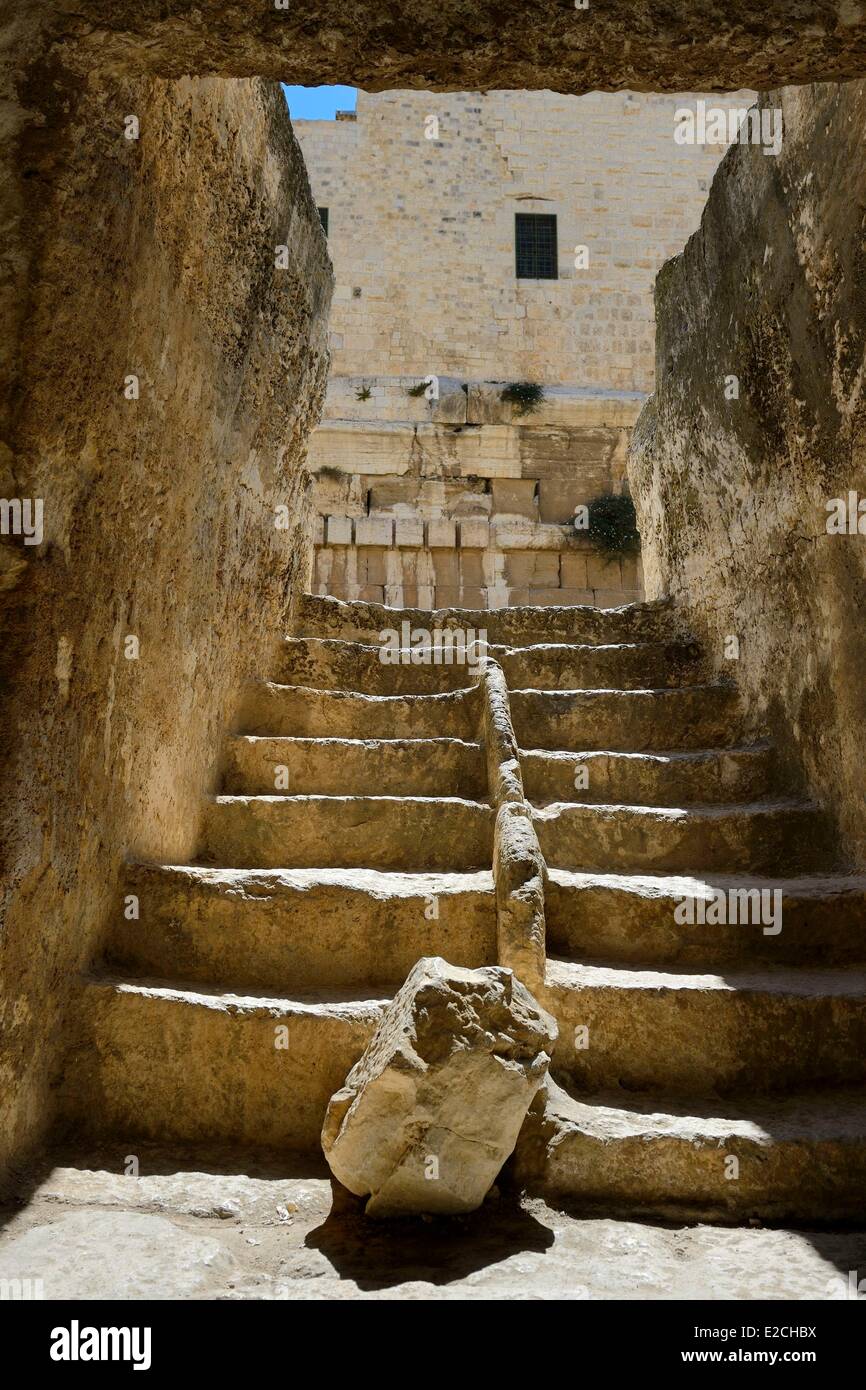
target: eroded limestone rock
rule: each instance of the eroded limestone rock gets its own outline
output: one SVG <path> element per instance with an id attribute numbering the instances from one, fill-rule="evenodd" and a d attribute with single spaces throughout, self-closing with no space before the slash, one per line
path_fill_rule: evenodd
<path id="1" fill-rule="evenodd" d="M 557 1027 L 511 971 L 497 966 L 471 970 L 452 966 L 439 957 L 428 957 L 417 962 L 385 1014 L 369 1046 L 329 1105 L 322 1133 L 323 1151 L 336 1178 L 358 1196 L 370 1194 L 366 1214 L 380 1217 L 422 1212 L 446 1214 L 472 1211 L 480 1205 L 514 1146 L 528 1107 L 545 1077 Z"/>
<path id="2" fill-rule="evenodd" d="M 655 398 L 645 406 L 632 440 L 628 471 L 637 511 L 648 597 L 669 596 L 680 605 L 716 672 L 735 673 L 749 727 L 772 729 L 779 763 L 804 772 L 807 784 L 837 816 L 841 851 L 852 866 L 866 864 L 866 819 L 860 750 L 866 707 L 866 660 L 862 616 L 866 592 L 866 553 L 861 535 L 833 528 L 834 501 L 866 493 L 862 385 L 866 352 L 866 282 L 858 269 L 863 248 L 861 211 L 866 187 L 866 82 L 791 88 L 763 96 L 764 108 L 781 112 L 784 140 L 778 157 L 767 158 L 757 145 L 734 145 L 718 168 L 700 228 L 679 256 L 664 265 L 656 283 L 657 371 Z"/>
<path id="3" fill-rule="evenodd" d="M 23 320 L 0 346 L 1 497 L 44 499 L 44 541 L 33 548 L 14 535 L 0 537 L 0 666 L 5 732 L 0 793 L 4 870 L 0 887 L 0 994 L 14 1005 L 4 1011 L 0 1069 L 0 1168 L 34 1145 L 56 1096 L 47 1079 L 69 1034 L 57 1020 L 72 1006 L 78 970 L 96 954 L 125 854 L 186 863 L 196 850 L 198 808 L 227 714 L 284 622 L 287 599 L 303 587 L 307 552 L 305 441 L 319 417 L 328 365 L 326 334 L 332 275 L 324 236 L 280 90 L 256 81 L 185 80 L 176 84 L 105 75 L 72 88 L 29 72 L 50 98 L 39 150 L 18 155 L 28 190 L 21 215 L 32 273 Z M 16 364 L 14 426 L 2 414 L 6 348 Z M 137 115 L 140 139 L 123 138 L 123 115 Z M 64 171 L 51 173 L 52 151 L 64 150 Z M 10 244 L 10 266 L 25 264 Z"/>

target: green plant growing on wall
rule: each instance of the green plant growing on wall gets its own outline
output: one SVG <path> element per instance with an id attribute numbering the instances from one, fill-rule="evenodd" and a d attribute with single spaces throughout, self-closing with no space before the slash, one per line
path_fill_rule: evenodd
<path id="1" fill-rule="evenodd" d="M 424 396 L 428 386 L 427 380 L 422 380 L 415 385 L 407 389 L 406 394 L 411 397 L 418 398 Z"/>
<path id="2" fill-rule="evenodd" d="M 500 400 L 512 404 L 517 415 L 526 415 L 537 412 L 546 398 L 544 388 L 540 384 L 531 382 L 514 382 L 507 385 L 500 393 Z"/>
<path id="3" fill-rule="evenodd" d="M 368 385 L 364 384 L 356 390 L 355 394 L 356 398 L 359 402 L 368 400 L 371 398 L 372 392 Z"/>
<path id="4" fill-rule="evenodd" d="M 588 504 L 588 527 L 581 533 L 587 535 L 601 551 L 611 555 L 620 555 L 634 552 L 640 549 L 640 538 L 637 525 L 634 503 L 629 495 L 604 494 Z"/>

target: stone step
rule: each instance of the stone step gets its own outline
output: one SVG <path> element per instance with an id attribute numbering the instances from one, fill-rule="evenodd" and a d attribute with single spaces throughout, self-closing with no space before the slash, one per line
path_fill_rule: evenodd
<path id="1" fill-rule="evenodd" d="M 488 610 L 450 608 L 433 611 L 390 607 L 362 601 L 345 601 L 306 594 L 299 599 L 294 616 L 295 635 L 365 642 L 376 641 L 384 629 L 401 630 L 402 622 L 428 630 L 445 623 L 465 631 L 486 632 L 488 642 L 514 647 L 555 641 L 600 644 L 643 641 L 667 640 L 685 635 L 678 630 L 678 617 L 670 601 L 636 603 L 613 609 L 601 609 L 591 606 L 544 607 L 520 606 Z"/>
<path id="2" fill-rule="evenodd" d="M 519 745 L 526 749 L 605 751 L 657 751 L 737 746 L 743 741 L 740 735 L 740 701 L 737 689 L 724 683 L 670 689 L 553 691 L 533 689 L 515 689 L 510 692 L 512 720 Z"/>
<path id="3" fill-rule="evenodd" d="M 351 642 L 338 639 L 303 638 L 286 638 L 281 644 L 272 674 L 276 683 L 326 690 L 362 691 L 368 694 L 400 694 L 439 693 L 471 687 L 476 680 L 473 665 L 464 660 L 457 660 L 454 651 L 449 662 L 446 652 L 440 661 L 434 661 L 435 651 L 431 652 L 429 661 L 418 661 L 418 652 L 401 648 L 397 662 L 383 660 L 389 649 L 382 643 Z"/>
<path id="4" fill-rule="evenodd" d="M 335 867 L 444 872 L 489 869 L 492 861 L 493 812 L 487 804 L 458 798 L 315 796 L 220 796 L 207 803 L 203 820 L 201 862 L 239 868 L 302 868 Z"/>
<path id="5" fill-rule="evenodd" d="M 365 989 L 361 994 L 333 989 L 278 998 L 258 993 L 234 994 L 200 984 L 126 980 L 102 976 L 83 981 L 80 999 L 81 1034 L 68 1062 L 61 1106 L 77 1131 L 114 1136 L 125 1142 L 136 1138 L 196 1143 L 217 1141 L 242 1143 L 256 1150 L 276 1147 L 317 1154 L 326 1104 L 371 1039 L 391 992 Z"/>
<path id="6" fill-rule="evenodd" d="M 577 872 L 553 868 L 549 872 L 545 903 L 548 950 L 558 956 L 615 963 L 687 967 L 706 970 L 765 963 L 821 966 L 866 965 L 866 876 L 819 876 L 784 879 L 713 875 L 672 876 Z M 714 914 L 722 920 L 702 923 L 696 906 L 693 923 L 677 923 L 674 912 L 689 898 L 715 904 Z M 765 892 L 764 910 L 754 896 L 748 903 L 731 895 Z M 776 931 L 776 904 L 781 910 L 781 931 Z"/>
<path id="7" fill-rule="evenodd" d="M 656 688 L 676 687 L 701 681 L 704 672 L 698 644 L 690 639 L 616 644 L 541 643 L 526 647 L 511 647 L 490 642 L 485 650 L 501 664 L 510 685 L 554 690 Z M 271 676 L 276 683 L 326 690 L 362 691 L 369 694 L 399 694 L 432 693 L 465 688 L 475 683 L 474 666 L 446 652 L 439 660 L 435 649 L 429 655 L 407 648 L 399 649 L 399 661 L 382 660 L 388 649 L 381 643 L 316 638 L 286 638 L 281 644 Z"/>
<path id="8" fill-rule="evenodd" d="M 345 987 L 374 982 L 399 985 L 420 956 L 441 955 L 451 963 L 471 967 L 496 963 L 496 924 L 492 872 L 404 874 L 361 869 L 242 870 L 141 864 L 128 866 L 122 892 L 138 898 L 139 918 L 130 922 L 119 905 L 113 916 L 106 952 L 107 967 L 115 974 L 230 982 L 234 988 L 264 989 L 281 994 L 299 989 Z"/>
<path id="9" fill-rule="evenodd" d="M 455 737 L 471 741 L 477 736 L 481 709 L 478 688 L 437 694 L 379 696 L 353 692 L 316 689 L 263 682 L 250 687 L 244 699 L 236 733 L 270 736 L 293 736 L 319 738 L 374 739 Z"/>
<path id="10" fill-rule="evenodd" d="M 255 795 L 283 794 L 372 795 L 442 795 L 473 799 L 487 797 L 487 773 L 479 744 L 456 739 L 324 739 L 236 735 L 227 740 L 222 787 L 226 794 Z M 278 780 L 286 786 L 275 787 Z"/>
<path id="11" fill-rule="evenodd" d="M 724 748 L 662 753 L 635 753 L 600 751 L 579 752 L 535 749 L 521 751 L 521 766 L 527 799 L 539 805 L 578 798 L 584 802 L 639 804 L 654 806 L 678 806 L 685 803 L 741 802 L 764 799 L 784 786 L 776 772 L 774 750 L 768 741 L 741 748 Z"/>
<path id="12" fill-rule="evenodd" d="M 805 1092 L 783 1099 L 765 1097 L 738 1105 L 599 1094 L 578 1099 L 550 1081 L 545 1095 L 539 1095 L 522 1130 L 512 1164 L 513 1177 L 532 1194 L 578 1207 L 587 1214 L 721 1223 L 819 1221 L 862 1221 L 866 1171 L 866 1092 L 859 1089 Z"/>
<path id="13" fill-rule="evenodd" d="M 623 689 L 672 688 L 699 683 L 706 677 L 699 645 L 691 639 L 610 644 L 545 643 L 519 648 L 491 645 L 489 652 L 502 666 L 510 687 L 540 690 Z"/>
<path id="14" fill-rule="evenodd" d="M 533 810 L 533 818 L 541 847 L 549 866 L 593 870 L 680 872 L 695 869 L 735 874 L 783 874 L 814 871 L 827 865 L 828 833 L 818 808 L 808 802 L 785 800 L 718 806 L 666 807 L 556 803 Z"/>
<path id="15" fill-rule="evenodd" d="M 849 1085 L 866 1079 L 866 972 L 780 968 L 719 975 L 578 964 L 548 958 L 543 1004 L 556 1016 L 561 1031 L 554 1052 L 554 1069 L 572 1078 L 579 1090 L 662 1091 L 691 1095 L 783 1092 L 826 1084 Z M 575 1029 L 588 1029 L 588 1047 L 579 1046 L 586 1038 Z"/>

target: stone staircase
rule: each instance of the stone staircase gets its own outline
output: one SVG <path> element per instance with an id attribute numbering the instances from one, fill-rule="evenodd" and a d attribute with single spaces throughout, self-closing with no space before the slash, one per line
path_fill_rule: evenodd
<path id="1" fill-rule="evenodd" d="M 532 1109 L 511 1168 L 528 1189 L 603 1212 L 722 1220 L 851 1219 L 863 1215 L 866 1150 L 866 880 L 838 872 L 830 833 L 818 808 L 784 783 L 770 741 L 745 738 L 735 687 L 707 679 L 700 651 L 665 605 L 424 613 L 307 596 L 266 680 L 249 692 L 224 756 L 223 791 L 206 806 L 195 865 L 130 865 L 121 891 L 138 899 L 137 920 L 116 911 L 104 959 L 81 986 L 80 1035 L 71 1049 L 63 1095 L 69 1124 L 94 1136 L 316 1152 L 325 1105 L 369 1040 L 385 1003 L 420 955 L 438 954 L 462 966 L 509 963 L 500 777 L 495 787 L 485 723 L 486 679 L 464 665 L 383 664 L 378 633 L 402 624 L 487 629 L 490 656 L 504 675 L 516 743 L 510 809 L 527 814 L 548 866 L 543 903 L 548 955 L 531 985 L 560 1022 L 551 1083 Z M 677 923 L 681 899 L 753 888 L 782 892 L 782 931 L 767 935 L 760 925 Z"/>

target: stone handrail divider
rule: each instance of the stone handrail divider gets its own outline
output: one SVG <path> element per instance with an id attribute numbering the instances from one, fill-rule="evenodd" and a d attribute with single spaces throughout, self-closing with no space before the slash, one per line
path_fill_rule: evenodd
<path id="1" fill-rule="evenodd" d="M 517 743 L 512 724 L 507 683 L 503 669 L 496 660 L 487 656 L 479 672 L 482 700 L 482 733 L 485 748 L 490 796 L 496 814 L 494 838 L 493 870 L 496 896 L 498 958 L 501 964 L 510 968 L 533 993 L 543 988 L 546 956 L 544 899 L 547 871 L 523 788 Z"/>

